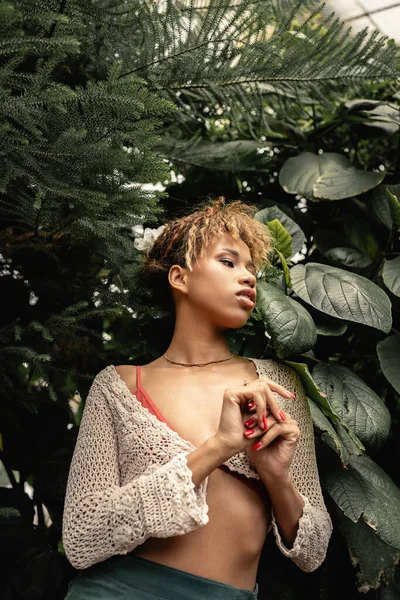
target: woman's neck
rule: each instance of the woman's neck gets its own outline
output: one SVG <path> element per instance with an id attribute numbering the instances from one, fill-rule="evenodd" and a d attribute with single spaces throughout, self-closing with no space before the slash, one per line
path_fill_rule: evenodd
<path id="1" fill-rule="evenodd" d="M 185 363 L 195 364 L 226 359 L 232 355 L 232 351 L 229 348 L 224 336 L 220 334 L 202 331 L 199 331 L 198 327 L 193 327 L 189 330 L 184 331 L 183 328 L 175 327 L 174 334 L 168 348 L 164 351 L 168 358 L 174 361 Z"/>

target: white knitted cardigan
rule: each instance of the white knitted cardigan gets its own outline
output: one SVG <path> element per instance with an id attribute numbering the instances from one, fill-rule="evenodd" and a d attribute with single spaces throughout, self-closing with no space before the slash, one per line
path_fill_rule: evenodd
<path id="1" fill-rule="evenodd" d="M 165 538 L 188 533 L 208 523 L 207 487 L 208 477 L 196 488 L 192 480 L 192 473 L 187 465 L 186 456 L 197 448 L 153 415 L 132 393 L 111 364 L 96 375 L 87 397 L 68 478 L 63 518 L 63 544 L 70 563 L 77 569 L 85 569 L 114 555 L 127 554 L 151 537 Z M 292 481 L 303 498 L 304 506 L 295 541 L 291 549 L 286 548 L 281 538 L 272 508 L 269 531 L 273 530 L 279 550 L 304 571 L 314 571 L 324 560 L 332 530 L 332 523 L 322 495 L 316 463 L 313 427 L 305 392 L 299 377 L 293 369 L 272 359 L 248 359 L 253 362 L 260 377 L 268 377 L 296 394 L 296 399 L 287 399 L 274 392 L 279 405 L 297 421 L 301 434 L 290 469 Z M 230 469 L 251 478 L 260 479 L 255 467 L 250 463 L 247 450 L 242 450 L 224 463 Z"/>

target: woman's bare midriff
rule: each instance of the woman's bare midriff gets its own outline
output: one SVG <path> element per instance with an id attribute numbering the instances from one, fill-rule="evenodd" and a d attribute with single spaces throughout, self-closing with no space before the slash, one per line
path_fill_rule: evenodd
<path id="1" fill-rule="evenodd" d="M 268 495 L 261 481 L 253 479 L 256 490 L 223 469 L 217 468 L 210 474 L 207 489 L 207 498 L 209 523 L 187 534 L 168 538 L 150 538 L 131 553 L 136 556 L 203 577 L 248 590 L 254 590 L 259 559 L 265 541 L 270 516 Z M 158 360 L 142 368 L 142 386 L 174 430 L 197 447 L 217 432 L 221 412 L 223 393 L 226 388 L 243 384 L 244 379 L 253 380 L 257 378 L 254 365 L 249 361 L 243 360 L 229 367 L 189 375 L 182 371 L 174 373 L 164 368 L 158 368 Z M 129 368 L 132 378 L 132 367 L 121 367 L 120 374 L 129 384 Z"/>
<path id="2" fill-rule="evenodd" d="M 134 555 L 206 578 L 253 591 L 256 583 L 257 570 L 260 556 L 267 532 L 269 513 L 262 491 L 258 494 L 241 481 L 220 469 L 216 469 L 209 477 L 207 492 L 207 502 L 209 506 L 209 523 L 185 535 L 166 538 L 151 538 L 134 550 Z"/>

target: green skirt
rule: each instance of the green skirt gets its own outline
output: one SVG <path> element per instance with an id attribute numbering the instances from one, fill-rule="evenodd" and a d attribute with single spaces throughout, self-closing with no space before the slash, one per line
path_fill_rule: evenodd
<path id="1" fill-rule="evenodd" d="M 258 583 L 253 591 L 239 588 L 210 579 L 205 578 L 132 555 L 128 554 L 121 556 L 115 556 L 80 572 L 70 583 L 65 600 L 216 600 L 257 600 Z"/>

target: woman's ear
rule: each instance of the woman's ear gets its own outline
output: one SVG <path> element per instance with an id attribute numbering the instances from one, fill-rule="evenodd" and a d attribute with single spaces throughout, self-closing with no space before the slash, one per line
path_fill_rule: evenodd
<path id="1" fill-rule="evenodd" d="M 179 291 L 183 293 L 187 292 L 187 269 L 178 265 L 173 265 L 170 269 L 168 275 L 168 281 L 173 291 Z"/>

